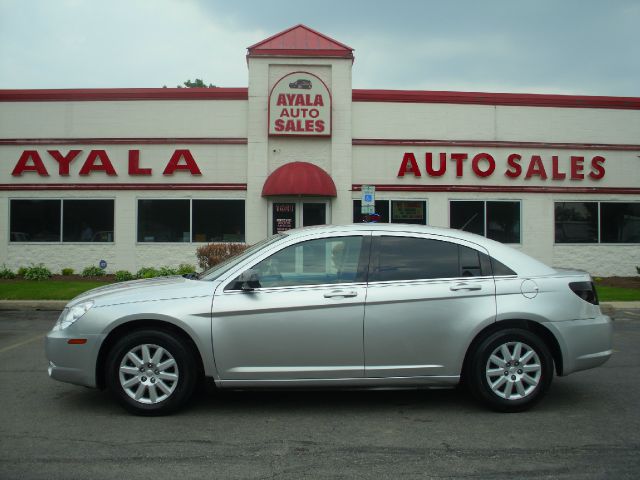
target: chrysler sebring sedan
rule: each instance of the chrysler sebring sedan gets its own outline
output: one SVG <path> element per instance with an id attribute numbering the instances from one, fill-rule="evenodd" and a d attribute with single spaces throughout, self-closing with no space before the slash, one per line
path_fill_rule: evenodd
<path id="1" fill-rule="evenodd" d="M 109 390 L 116 400 L 133 413 L 145 415 L 167 414 L 186 404 L 198 383 L 210 376 L 218 388 L 405 388 L 452 387 L 463 382 L 477 399 L 493 409 L 508 412 L 525 410 L 543 398 L 555 373 L 560 376 L 602 365 L 612 354 L 612 327 L 610 318 L 601 313 L 595 288 L 587 272 L 553 269 L 512 248 L 476 235 L 454 230 L 408 225 L 361 224 L 304 228 L 275 235 L 195 278 L 171 277 L 121 283 L 92 290 L 70 301 L 45 339 L 50 376 L 56 380 Z"/>

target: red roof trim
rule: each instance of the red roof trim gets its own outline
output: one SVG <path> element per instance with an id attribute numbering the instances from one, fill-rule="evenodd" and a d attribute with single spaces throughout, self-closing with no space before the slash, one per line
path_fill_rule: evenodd
<path id="1" fill-rule="evenodd" d="M 430 147 L 434 146 L 457 147 L 504 148 L 537 148 L 565 150 L 597 150 L 620 151 L 640 151 L 640 145 L 628 144 L 600 144 L 566 143 L 534 142 L 504 141 L 451 140 L 420 140 L 414 139 L 410 140 L 396 139 L 353 139 L 351 143 L 355 146 L 417 146 Z"/>
<path id="2" fill-rule="evenodd" d="M 334 183 L 331 177 L 322 169 L 316 165 L 306 162 L 292 162 L 279 167 L 269 175 L 264 184 L 262 191 L 262 196 L 279 196 L 296 195 L 319 196 L 328 196 L 333 197 L 337 196 L 337 191 Z"/>
<path id="3" fill-rule="evenodd" d="M 0 90 L 0 102 L 45 101 L 120 101 L 151 100 L 248 100 L 248 88 L 133 88 L 131 89 L 49 89 L 27 90 Z"/>
<path id="4" fill-rule="evenodd" d="M 353 50 L 352 48 L 302 24 L 298 24 L 290 28 L 278 33 L 247 48 L 248 52 L 247 57 L 260 56 L 307 56 L 353 58 Z"/>
<path id="5" fill-rule="evenodd" d="M 640 109 L 640 98 L 634 97 L 586 96 L 539 94 L 465 92 L 433 91 L 389 90 L 372 90 L 354 89 L 352 93 L 352 101 L 357 102 L 386 102 L 409 103 L 438 103 L 517 106 L 553 107 L 584 108 L 631 109 L 636 110 Z"/>
<path id="6" fill-rule="evenodd" d="M 204 190 L 232 190 L 243 191 L 247 190 L 247 183 L 233 183 L 225 184 L 221 183 L 207 184 L 192 183 L 182 184 L 178 183 L 174 184 L 130 183 L 113 184 L 99 183 L 71 183 L 67 184 L 49 183 L 28 184 L 0 184 L 0 191 L 51 191 L 74 190 L 135 190 L 139 191 L 152 190 L 183 190 L 187 191 Z"/>
<path id="7" fill-rule="evenodd" d="M 119 145 L 162 145 L 187 144 L 192 145 L 196 144 L 213 145 L 246 145 L 248 142 L 247 138 L 43 138 L 39 139 L 0 139 L 0 145 L 110 145 L 114 144 Z"/>
<path id="8" fill-rule="evenodd" d="M 555 187 L 533 186 L 496 186 L 474 185 L 403 185 L 382 184 L 375 185 L 376 191 L 395 192 L 463 192 L 484 193 L 488 192 L 493 193 L 537 193 L 546 194 L 550 193 L 559 194 L 604 194 L 635 195 L 640 194 L 640 188 L 593 187 Z M 362 184 L 352 184 L 352 191 L 361 191 Z"/>

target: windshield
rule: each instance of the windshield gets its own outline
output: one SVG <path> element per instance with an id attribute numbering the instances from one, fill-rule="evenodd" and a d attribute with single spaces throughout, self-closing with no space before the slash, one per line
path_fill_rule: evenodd
<path id="1" fill-rule="evenodd" d="M 229 258 L 207 270 L 201 273 L 198 277 L 199 280 L 214 280 L 241 262 L 256 251 L 283 238 L 284 234 L 276 234 L 253 245 L 239 254 Z"/>

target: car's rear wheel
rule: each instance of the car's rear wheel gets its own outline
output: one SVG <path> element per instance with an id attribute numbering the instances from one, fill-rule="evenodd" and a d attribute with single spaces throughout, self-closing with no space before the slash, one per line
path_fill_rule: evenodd
<path id="1" fill-rule="evenodd" d="M 115 344 L 108 356 L 106 366 L 107 387 L 117 400 L 130 412 L 140 415 L 164 415 L 172 412 L 183 406 L 191 398 L 197 379 L 197 369 L 193 353 L 183 341 L 163 331 L 139 330 L 125 335 Z"/>
<path id="2" fill-rule="evenodd" d="M 543 340 L 532 332 L 521 329 L 506 329 L 494 333 L 482 340 L 473 350 L 467 375 L 467 381 L 474 396 L 494 410 L 506 412 L 514 412 L 526 410 L 542 399 L 549 387 L 553 376 L 553 358 Z"/>

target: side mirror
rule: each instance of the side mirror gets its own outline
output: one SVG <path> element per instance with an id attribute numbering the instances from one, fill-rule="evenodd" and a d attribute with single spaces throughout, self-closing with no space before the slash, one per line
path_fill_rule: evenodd
<path id="1" fill-rule="evenodd" d="M 233 289 L 235 290 L 252 291 L 256 288 L 260 288 L 259 276 L 257 271 L 253 269 L 248 269 L 240 274 L 235 281 Z"/>

